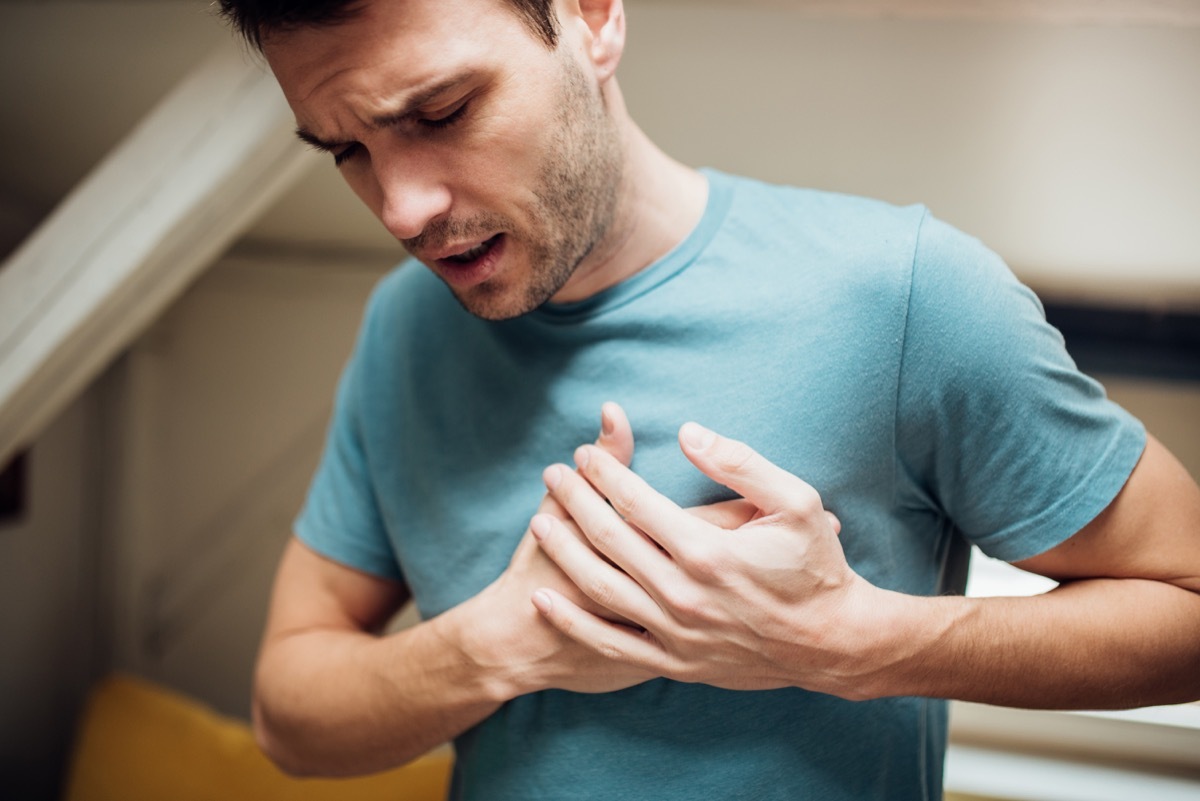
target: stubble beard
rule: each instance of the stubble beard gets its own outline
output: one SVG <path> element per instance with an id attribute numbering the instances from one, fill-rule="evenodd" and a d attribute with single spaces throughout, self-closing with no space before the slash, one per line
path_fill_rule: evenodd
<path id="1" fill-rule="evenodd" d="M 587 80 L 579 66 L 564 53 L 564 73 L 552 139 L 536 186 L 532 190 L 534 201 L 526 211 L 530 227 L 519 231 L 511 221 L 493 214 L 471 222 L 468 227 L 483 231 L 501 230 L 525 247 L 528 268 L 523 287 L 513 285 L 506 274 L 454 295 L 462 307 L 471 314 L 487 320 L 501 320 L 521 316 L 541 306 L 562 289 L 584 261 L 610 231 L 616 215 L 623 159 L 618 132 L 600 94 Z"/>

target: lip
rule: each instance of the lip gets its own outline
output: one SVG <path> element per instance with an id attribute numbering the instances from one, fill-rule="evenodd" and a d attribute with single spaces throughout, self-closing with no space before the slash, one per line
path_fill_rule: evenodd
<path id="1" fill-rule="evenodd" d="M 498 271 L 501 258 L 506 248 L 507 238 L 502 232 L 482 241 L 484 242 L 495 240 L 489 250 L 473 262 L 462 263 L 448 260 L 448 256 L 456 255 L 477 246 L 480 242 L 443 249 L 439 256 L 431 259 L 436 271 L 453 289 L 467 289 L 488 280 Z"/>

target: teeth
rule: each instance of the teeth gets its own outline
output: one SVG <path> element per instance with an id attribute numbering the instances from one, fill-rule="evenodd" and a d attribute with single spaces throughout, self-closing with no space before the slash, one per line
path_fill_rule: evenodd
<path id="1" fill-rule="evenodd" d="M 477 259 L 487 252 L 491 244 L 491 240 L 488 240 L 464 252 L 448 257 L 448 260 L 464 263 Z"/>

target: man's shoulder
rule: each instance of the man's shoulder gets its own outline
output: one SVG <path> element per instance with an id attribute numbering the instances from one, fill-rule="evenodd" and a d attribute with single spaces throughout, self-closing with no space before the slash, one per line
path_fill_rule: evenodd
<path id="1" fill-rule="evenodd" d="M 771 182 L 753 177 L 730 175 L 712 171 L 719 179 L 729 181 L 734 189 L 736 201 L 740 206 L 787 215 L 801 215 L 851 226 L 886 223 L 910 226 L 917 224 L 928 211 L 923 204 L 899 204 L 887 200 L 819 187 L 809 187 Z"/>
<path id="2" fill-rule="evenodd" d="M 732 230 L 737 231 L 742 239 L 752 239 L 799 253 L 810 253 L 823 260 L 836 257 L 872 262 L 897 260 L 902 263 L 912 258 L 923 222 L 930 213 L 922 204 L 899 205 L 885 200 L 825 189 L 772 183 L 749 177 L 724 176 L 732 184 L 734 200 L 731 211 Z"/>
<path id="3" fill-rule="evenodd" d="M 930 212 L 922 205 L 899 206 L 885 201 L 827 190 L 766 183 L 755 179 L 730 177 L 734 196 L 725 226 L 709 251 L 709 256 L 742 272 L 749 279 L 778 289 L 780 295 L 838 297 L 851 304 L 895 301 L 906 297 L 923 225 Z"/>

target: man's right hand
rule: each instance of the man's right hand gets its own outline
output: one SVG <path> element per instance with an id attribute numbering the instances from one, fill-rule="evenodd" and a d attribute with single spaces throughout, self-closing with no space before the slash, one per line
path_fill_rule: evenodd
<path id="1" fill-rule="evenodd" d="M 551 586 L 580 605 L 617 623 L 623 619 L 592 601 L 545 555 L 527 528 L 505 572 L 483 591 L 463 605 L 472 608 L 474 624 L 463 632 L 468 653 L 509 685 L 503 694 L 514 696 L 549 688 L 595 693 L 619 690 L 655 677 L 651 674 L 599 658 L 594 652 L 582 647 L 547 623 L 531 604 L 531 594 L 540 587 Z M 633 431 L 622 409 L 614 403 L 607 403 L 601 409 L 601 433 L 595 444 L 628 466 L 634 451 Z M 556 500 L 547 493 L 535 513 L 553 515 L 573 530 L 574 524 Z M 587 543 L 581 532 L 575 531 L 583 543 Z"/>
<path id="2" fill-rule="evenodd" d="M 620 624 L 628 621 L 585 594 L 550 560 L 527 529 L 503 575 L 463 607 L 473 607 L 471 618 L 478 623 L 464 632 L 469 653 L 507 684 L 501 694 L 514 696 L 549 688 L 595 693 L 617 691 L 653 678 L 657 675 L 600 657 L 592 650 L 585 649 L 547 623 L 530 601 L 534 590 L 549 586 L 591 613 Z M 611 401 L 601 409 L 601 434 L 595 444 L 627 466 L 633 461 L 634 441 L 631 426 L 622 408 Z M 692 514 L 719 527 L 733 529 L 745 523 L 758 510 L 747 501 L 739 499 L 687 510 Z M 588 548 L 592 546 L 560 504 L 547 493 L 536 513 L 554 515 Z"/>

